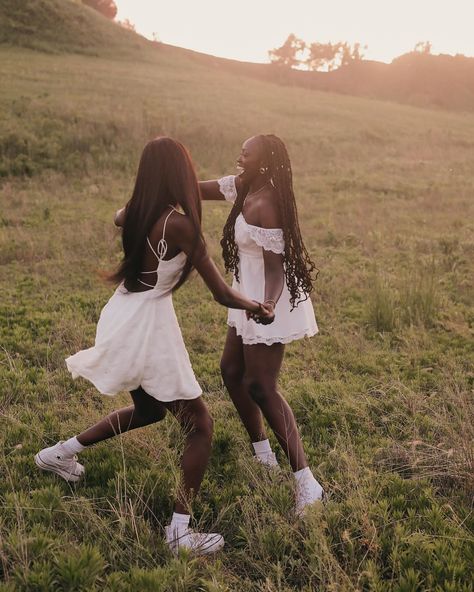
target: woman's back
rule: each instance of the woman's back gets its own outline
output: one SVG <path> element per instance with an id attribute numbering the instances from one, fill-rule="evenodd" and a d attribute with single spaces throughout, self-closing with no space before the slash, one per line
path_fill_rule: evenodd
<path id="1" fill-rule="evenodd" d="M 143 253 L 143 257 L 140 274 L 136 281 L 125 281 L 124 286 L 126 291 L 135 292 L 154 291 L 154 296 L 170 293 L 181 277 L 186 261 L 186 255 L 177 245 L 170 230 L 173 225 L 173 216 L 184 216 L 171 206 L 160 216 L 147 237 Z"/>

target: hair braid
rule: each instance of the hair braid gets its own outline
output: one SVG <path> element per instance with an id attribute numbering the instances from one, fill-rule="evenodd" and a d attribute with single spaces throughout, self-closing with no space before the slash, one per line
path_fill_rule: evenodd
<path id="1" fill-rule="evenodd" d="M 268 167 L 271 181 L 277 197 L 277 203 L 283 230 L 285 249 L 283 256 L 284 260 L 284 270 L 286 282 L 290 295 L 290 302 L 293 310 L 301 301 L 306 300 L 313 289 L 313 281 L 312 274 L 316 271 L 316 278 L 318 271 L 309 254 L 303 242 L 298 221 L 297 208 L 293 188 L 291 164 L 286 147 L 282 140 L 273 134 L 257 136 L 262 141 L 263 151 L 263 160 Z M 223 254 L 226 270 L 233 272 L 238 280 L 238 266 L 239 262 L 238 249 L 235 243 L 234 230 L 235 221 L 242 208 L 245 197 L 248 192 L 248 187 L 242 187 L 226 222 L 222 242 Z"/>
<path id="2" fill-rule="evenodd" d="M 224 262 L 226 271 L 231 272 L 234 274 L 238 282 L 239 278 L 239 261 L 238 248 L 235 242 L 235 222 L 238 216 L 242 211 L 245 198 L 248 192 L 248 187 L 243 184 L 237 193 L 237 197 L 229 214 L 223 230 L 223 236 L 220 242 L 222 249 Z"/>

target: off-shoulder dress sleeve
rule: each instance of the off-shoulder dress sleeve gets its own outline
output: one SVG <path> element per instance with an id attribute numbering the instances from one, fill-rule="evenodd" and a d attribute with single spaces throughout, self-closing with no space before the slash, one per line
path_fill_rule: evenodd
<path id="1" fill-rule="evenodd" d="M 284 254 L 285 246 L 283 230 L 279 228 L 274 228 L 270 229 L 249 225 L 247 225 L 249 234 L 256 244 L 263 248 L 264 250 L 271 251 L 278 254 Z"/>
<path id="2" fill-rule="evenodd" d="M 221 178 L 217 180 L 219 187 L 220 191 L 227 201 L 234 203 L 237 197 L 237 192 L 235 182 L 235 175 L 230 175 Z"/>

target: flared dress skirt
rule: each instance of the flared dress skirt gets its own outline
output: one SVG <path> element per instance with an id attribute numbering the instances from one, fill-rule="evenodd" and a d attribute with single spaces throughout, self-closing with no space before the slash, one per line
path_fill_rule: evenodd
<path id="1" fill-rule="evenodd" d="M 238 336 L 242 337 L 242 342 L 246 345 L 252 345 L 262 343 L 268 345 L 279 343 L 287 344 L 295 340 L 313 336 L 318 333 L 318 328 L 311 299 L 309 297 L 292 310 L 289 291 L 285 281 L 282 293 L 276 305 L 274 322 L 268 325 L 259 324 L 252 320 L 247 320 L 245 311 L 229 309 L 227 322 L 229 326 L 234 327 Z M 239 282 L 234 277 L 233 288 L 237 290 L 249 298 L 261 302 L 265 301 L 264 292 L 265 286 L 263 257 L 245 255 L 240 249 L 239 254 L 240 264 Z"/>
<path id="2" fill-rule="evenodd" d="M 121 391 L 132 391 L 141 386 L 148 394 L 160 401 L 166 402 L 200 397 L 202 391 L 195 377 L 174 309 L 171 292 L 163 295 L 154 290 L 139 292 L 130 292 L 120 285 L 101 312 L 97 327 L 95 345 L 91 348 L 80 351 L 66 359 L 66 365 L 74 378 L 80 376 L 88 380 L 103 394 L 114 395 Z"/>

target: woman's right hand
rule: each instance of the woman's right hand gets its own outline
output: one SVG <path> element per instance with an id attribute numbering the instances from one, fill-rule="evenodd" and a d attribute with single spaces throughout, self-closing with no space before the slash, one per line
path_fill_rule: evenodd
<path id="1" fill-rule="evenodd" d="M 264 304 L 255 301 L 258 307 L 258 310 L 251 311 L 247 310 L 246 313 L 247 320 L 253 320 L 259 324 L 266 325 L 270 324 L 274 321 L 275 317 L 274 309 L 273 305 L 264 303 Z"/>

